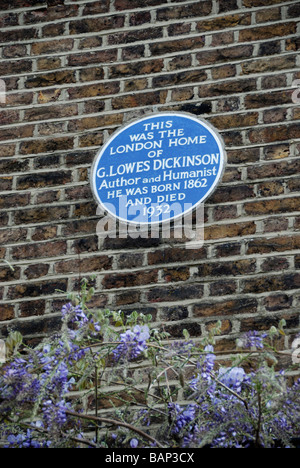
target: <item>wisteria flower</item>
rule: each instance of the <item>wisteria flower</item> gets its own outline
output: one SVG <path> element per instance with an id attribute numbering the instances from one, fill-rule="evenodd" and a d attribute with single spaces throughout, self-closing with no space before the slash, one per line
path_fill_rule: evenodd
<path id="1" fill-rule="evenodd" d="M 124 333 L 120 335 L 120 342 L 121 342 L 118 346 L 113 352 L 115 360 L 118 361 L 121 359 L 134 360 L 142 353 L 147 349 L 147 341 L 150 337 L 150 332 L 148 326 L 142 326 L 136 325 L 132 330 L 128 330 Z"/>

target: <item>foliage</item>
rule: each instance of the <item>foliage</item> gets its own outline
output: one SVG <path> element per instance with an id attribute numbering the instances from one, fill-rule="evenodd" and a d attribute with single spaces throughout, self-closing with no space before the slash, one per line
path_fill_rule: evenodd
<path id="1" fill-rule="evenodd" d="M 200 343 L 191 339 L 185 329 L 182 340 L 175 342 L 170 341 L 168 334 L 151 326 L 152 317 L 134 312 L 128 316 L 121 312 L 101 311 L 90 311 L 86 304 L 92 299 L 93 289 L 89 289 L 84 279 L 81 294 L 71 294 L 69 301 L 62 309 L 62 330 L 33 348 L 27 346 L 18 332 L 12 333 L 7 341 L 8 360 L 0 370 L 0 432 L 6 448 L 80 448 L 163 447 L 167 448 L 238 447 L 291 447 L 294 439 L 300 437 L 300 380 L 291 381 L 288 371 L 278 371 L 278 360 L 286 353 L 276 350 L 275 344 L 284 332 L 284 322 L 280 322 L 278 330 L 274 327 L 267 333 L 249 332 L 238 340 L 236 349 L 230 359 L 216 350 L 216 336 L 222 331 L 220 322 Z"/>

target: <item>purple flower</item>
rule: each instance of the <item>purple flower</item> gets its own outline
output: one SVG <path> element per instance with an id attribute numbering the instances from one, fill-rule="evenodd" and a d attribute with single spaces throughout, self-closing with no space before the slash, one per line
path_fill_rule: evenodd
<path id="1" fill-rule="evenodd" d="M 62 317 L 63 319 L 67 319 L 67 322 L 74 323 L 76 323 L 81 329 L 87 322 L 88 324 L 89 320 L 79 305 L 75 307 L 71 304 L 73 303 L 68 303 L 62 307 Z"/>
<path id="2" fill-rule="evenodd" d="M 195 420 L 196 414 L 196 405 L 189 405 L 186 407 L 182 407 L 177 404 L 169 403 L 168 405 L 169 413 L 169 417 L 173 426 L 172 429 L 172 434 L 178 434 Z"/>
<path id="3" fill-rule="evenodd" d="M 137 439 L 133 438 L 130 442 L 131 449 L 132 448 L 137 448 L 139 443 L 139 441 Z"/>
<path id="4" fill-rule="evenodd" d="M 120 340 L 121 342 L 118 346 L 113 352 L 114 356 L 117 361 L 124 358 L 130 360 L 136 359 L 139 355 L 147 349 L 147 344 L 146 342 L 150 337 L 149 327 L 145 326 L 142 327 L 138 325 L 131 330 L 128 330 L 124 333 L 120 335 Z"/>
<path id="5" fill-rule="evenodd" d="M 260 334 L 256 331 L 249 331 L 248 333 L 244 334 L 244 335 L 240 341 L 241 347 L 246 348 L 251 348 L 253 347 L 259 349 L 263 349 L 264 345 L 263 340 L 268 336 L 267 333 L 261 334 Z"/>
<path id="6" fill-rule="evenodd" d="M 219 371 L 219 375 L 218 377 L 221 382 L 228 387 L 233 390 L 239 393 L 240 393 L 242 389 L 242 385 L 246 382 L 250 380 L 249 379 L 243 368 L 242 368 L 235 367 L 230 369 L 226 368 L 221 368 Z"/>

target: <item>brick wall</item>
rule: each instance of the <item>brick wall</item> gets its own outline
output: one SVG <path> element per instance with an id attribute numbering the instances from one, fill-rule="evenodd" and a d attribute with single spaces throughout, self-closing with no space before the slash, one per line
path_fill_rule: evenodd
<path id="1" fill-rule="evenodd" d="M 206 333 L 218 319 L 222 320 L 221 348 L 230 349 L 237 334 L 253 328 L 266 329 L 285 317 L 289 333 L 284 345 L 289 345 L 299 327 L 300 293 L 300 204 L 299 200 L 300 144 L 298 92 L 293 84 L 300 77 L 298 49 L 300 5 L 298 1 L 264 0 L 1 0 L 0 31 L 1 52 L 0 73 L 7 89 L 6 102 L 0 106 L 0 333 L 5 336 L 11 325 L 33 340 L 59 327 L 59 307 L 63 301 L 60 291 L 76 291 L 81 277 L 96 274 L 91 282 L 97 290 L 92 306 L 148 312 L 176 338 L 185 327 L 194 338 Z M 108 239 L 103 242 L 96 237 L 97 214 L 89 183 L 89 171 L 97 151 L 113 131 L 134 117 L 165 110 L 185 111 L 204 117 L 220 131 L 226 143 L 228 163 L 221 185 L 205 205 L 205 243 L 202 249 L 186 250 L 180 241 L 165 242 L 161 239 Z"/>

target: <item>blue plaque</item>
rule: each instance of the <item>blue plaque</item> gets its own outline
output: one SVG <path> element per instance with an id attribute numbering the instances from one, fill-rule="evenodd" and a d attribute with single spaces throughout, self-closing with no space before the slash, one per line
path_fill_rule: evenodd
<path id="1" fill-rule="evenodd" d="M 91 183 L 94 196 L 104 211 L 123 222 L 139 225 L 149 225 L 170 222 L 189 213 L 202 203 L 212 194 L 222 177 L 226 162 L 226 154 L 223 141 L 217 131 L 207 121 L 185 113 L 164 112 L 157 114 L 152 114 L 129 123 L 113 134 L 96 156 L 91 173 Z"/>

